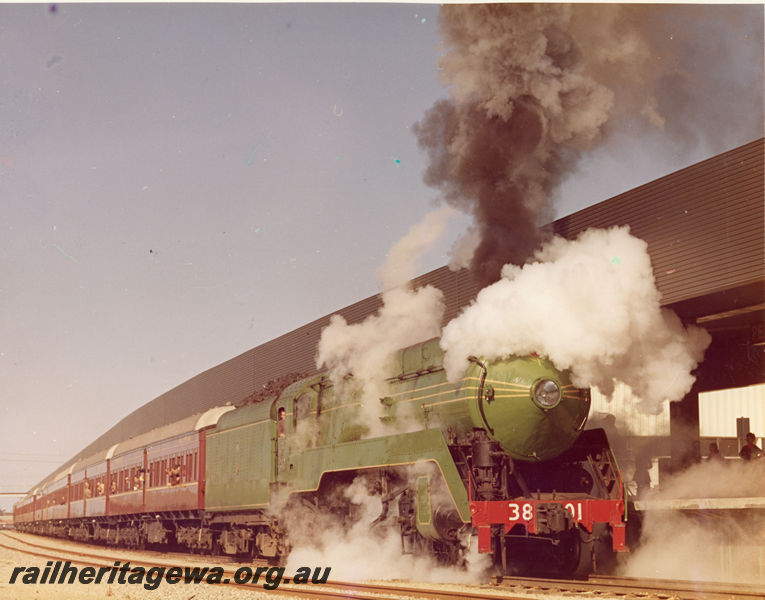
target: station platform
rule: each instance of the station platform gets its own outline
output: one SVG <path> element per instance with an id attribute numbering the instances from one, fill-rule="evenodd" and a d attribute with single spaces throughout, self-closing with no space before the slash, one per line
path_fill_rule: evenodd
<path id="1" fill-rule="evenodd" d="M 730 497 L 726 498 L 692 498 L 635 500 L 632 505 L 636 511 L 644 512 L 655 510 L 675 510 L 686 511 L 709 510 L 745 510 L 756 509 L 765 510 L 765 497 Z"/>

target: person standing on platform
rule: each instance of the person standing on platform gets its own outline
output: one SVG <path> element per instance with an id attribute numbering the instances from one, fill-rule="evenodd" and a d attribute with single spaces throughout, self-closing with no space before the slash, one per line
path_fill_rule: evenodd
<path id="1" fill-rule="evenodd" d="M 746 436 L 746 445 L 741 450 L 739 456 L 744 460 L 749 461 L 761 458 L 763 454 L 761 449 L 755 444 L 756 436 L 750 431 Z"/>
<path id="2" fill-rule="evenodd" d="M 706 461 L 713 462 L 719 462 L 721 463 L 725 460 L 721 454 L 717 443 L 713 442 L 709 444 L 709 453 Z"/>

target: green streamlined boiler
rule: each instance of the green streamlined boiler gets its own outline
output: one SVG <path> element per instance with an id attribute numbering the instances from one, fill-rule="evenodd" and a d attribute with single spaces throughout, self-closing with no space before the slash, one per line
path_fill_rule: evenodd
<path id="1" fill-rule="evenodd" d="M 567 374 L 557 371 L 550 362 L 539 357 L 515 357 L 490 363 L 470 356 L 470 366 L 457 386 L 448 383 L 441 365 L 443 355 L 436 339 L 426 343 L 408 348 L 397 354 L 397 372 L 388 380 L 392 393 L 381 401 L 391 407 L 394 416 L 400 413 L 406 417 L 416 416 L 425 428 L 437 428 L 448 434 L 464 434 L 478 429 L 485 431 L 489 439 L 497 441 L 503 450 L 514 459 L 524 461 L 542 461 L 556 457 L 569 448 L 577 439 L 586 421 L 589 410 L 589 391 L 574 388 Z"/>
<path id="2" fill-rule="evenodd" d="M 462 379 L 454 385 L 446 380 L 438 338 L 398 351 L 383 376 L 388 385 L 383 397 L 364 404 L 351 381 L 335 389 L 324 374 L 297 381 L 269 400 L 246 405 L 223 416 L 206 437 L 206 523 L 224 551 L 272 557 L 284 556 L 289 550 L 289 514 L 293 511 L 327 511 L 353 518 L 353 505 L 340 491 L 361 477 L 369 493 L 380 497 L 381 513 L 369 527 L 398 529 L 404 552 L 433 554 L 445 562 L 460 563 L 471 534 L 478 534 L 479 550 L 492 553 L 505 572 L 524 566 L 524 570 L 564 574 L 592 570 L 598 548 L 623 549 L 623 501 L 621 480 L 602 430 L 583 432 L 590 406 L 589 391 L 574 388 L 567 374 L 556 370 L 549 361 L 539 356 L 513 357 L 491 362 L 473 356 Z"/>

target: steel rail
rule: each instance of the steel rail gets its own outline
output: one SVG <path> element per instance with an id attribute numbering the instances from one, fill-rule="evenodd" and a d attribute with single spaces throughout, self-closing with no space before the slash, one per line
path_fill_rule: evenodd
<path id="1" fill-rule="evenodd" d="M 441 590 L 395 585 L 331 581 L 324 584 L 289 584 L 289 577 L 285 577 L 277 588 L 266 590 L 269 594 L 284 595 L 303 598 L 328 599 L 340 598 L 350 600 L 398 600 L 416 598 L 439 600 L 528 600 L 528 597 L 509 596 L 498 589 L 491 594 L 468 591 Z M 40 550 L 28 550 L 0 542 L 1 548 L 49 560 L 68 560 L 72 563 L 90 566 L 103 567 L 113 567 L 114 558 L 88 552 L 83 552 L 68 548 L 58 548 L 30 542 L 2 532 L 0 534 L 17 542 Z M 232 581 L 235 570 L 224 568 L 225 579 L 219 584 L 208 584 L 205 580 L 193 585 L 201 585 L 232 586 L 236 589 L 252 589 L 260 591 L 264 590 L 262 583 L 245 583 L 239 584 Z M 133 566 L 152 567 L 182 567 L 178 564 L 134 558 L 130 558 L 128 562 Z"/>
<path id="2" fill-rule="evenodd" d="M 646 579 L 616 576 L 600 576 L 594 575 L 585 580 L 566 580 L 542 578 L 508 577 L 497 577 L 498 587 L 514 591 L 525 590 L 537 593 L 543 592 L 611 594 L 615 596 L 637 596 L 653 598 L 670 598 L 674 600 L 765 600 L 765 588 L 761 586 L 735 583 L 654 579 Z"/>
<path id="3" fill-rule="evenodd" d="M 638 596 L 645 598 L 671 598 L 675 600 L 765 600 L 765 590 L 761 586 L 712 582 L 681 581 L 608 576 L 592 576 L 586 581 L 541 578 L 505 577 L 494 578 L 496 582 L 492 587 L 480 586 L 466 592 L 414 587 L 395 584 L 378 584 L 332 581 L 320 585 L 288 584 L 285 577 L 278 588 L 268 591 L 301 597 L 316 598 L 346 598 L 360 600 L 387 598 L 392 600 L 403 597 L 427 598 L 435 600 L 497 600 L 518 600 L 529 596 L 507 596 L 508 592 L 516 594 L 547 594 L 554 593 L 597 594 L 604 599 L 608 593 L 613 597 Z M 22 544 L 48 551 L 63 552 L 86 559 L 115 561 L 113 557 L 70 549 L 52 547 L 34 543 L 2 532 L 7 537 Z M 227 578 L 231 580 L 228 584 L 240 589 L 263 589 L 262 584 L 237 584 L 233 582 L 234 569 L 221 565 Z M 175 567 L 180 565 L 160 561 L 130 558 L 130 563 L 137 566 Z M 60 559 L 66 557 L 38 554 L 26 551 L 47 558 Z M 10 547 L 0 543 L 0 547 L 22 552 L 23 549 Z M 236 563 L 242 566 L 257 567 L 257 563 Z M 179 560 L 190 556 L 178 553 Z M 81 564 L 90 564 L 83 560 L 77 562 Z M 128 550 L 135 553 L 147 551 Z"/>

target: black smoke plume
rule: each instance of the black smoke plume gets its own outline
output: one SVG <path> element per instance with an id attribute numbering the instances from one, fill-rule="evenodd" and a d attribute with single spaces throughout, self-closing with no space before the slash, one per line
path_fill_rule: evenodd
<path id="1" fill-rule="evenodd" d="M 546 239 L 538 228 L 553 217 L 549 193 L 575 165 L 582 153 L 607 139 L 619 127 L 635 136 L 657 131 L 681 149 L 708 142 L 711 153 L 720 151 L 733 132 L 752 131 L 747 141 L 762 136 L 762 7 L 550 4 L 495 4 L 487 5 L 444 5 L 439 18 L 445 52 L 440 65 L 452 98 L 437 102 L 414 128 L 419 143 L 430 158 L 424 181 L 441 191 L 446 201 L 473 216 L 479 239 L 469 266 L 484 285 L 498 280 L 504 263 L 523 264 Z"/>

